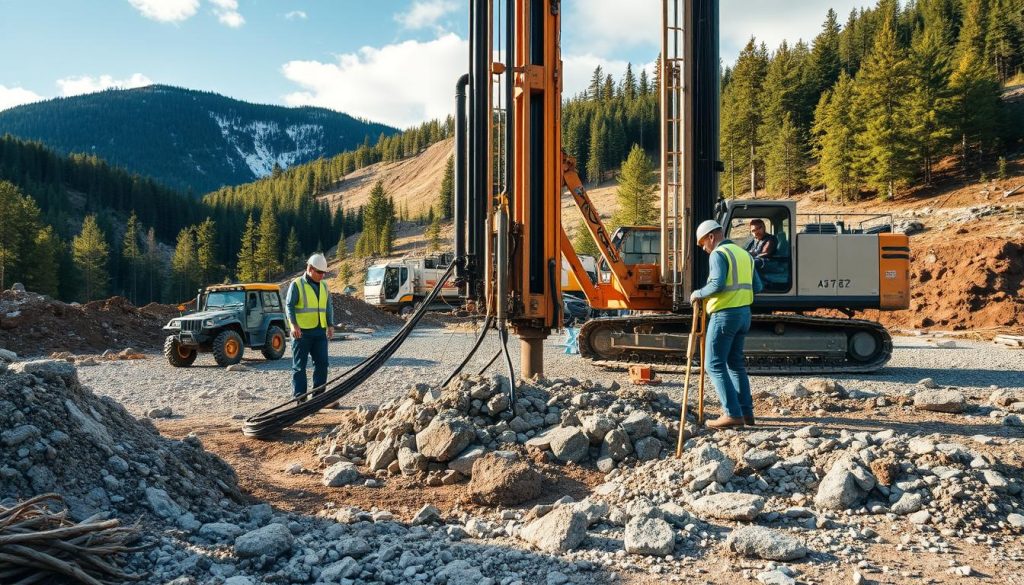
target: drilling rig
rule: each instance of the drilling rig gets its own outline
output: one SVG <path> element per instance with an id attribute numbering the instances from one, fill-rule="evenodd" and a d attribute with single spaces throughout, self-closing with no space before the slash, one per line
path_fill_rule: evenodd
<path id="1" fill-rule="evenodd" d="M 719 9 L 717 0 L 662 0 L 660 79 L 660 225 L 627 226 L 609 234 L 562 144 L 561 2 L 557 0 L 472 0 L 470 6 L 470 72 L 459 79 L 456 92 L 455 189 L 455 231 L 456 280 L 464 295 L 495 325 L 504 343 L 509 329 L 521 339 L 521 377 L 543 374 L 543 340 L 561 324 L 560 269 L 564 256 L 593 309 L 629 309 L 634 315 L 590 320 L 579 332 L 580 353 L 601 365 L 618 368 L 634 363 L 653 363 L 669 369 L 683 366 L 691 319 L 688 295 L 706 281 L 708 257 L 698 250 L 693 235 L 697 223 L 713 218 L 734 234 L 759 218 L 780 245 L 761 270 L 767 289 L 756 297 L 746 356 L 751 373 L 865 372 L 880 369 L 891 357 L 892 338 L 877 322 L 850 318 L 856 309 L 900 310 L 909 307 L 909 241 L 906 235 L 891 233 L 891 217 L 851 215 L 798 215 L 795 201 L 722 200 L 718 178 L 724 167 L 719 158 Z M 562 227 L 561 203 L 564 193 L 573 199 L 600 251 L 601 278 L 591 283 Z M 827 308 L 847 315 L 841 318 L 803 314 Z M 494 61 L 495 50 L 503 54 L 505 63 Z M 495 44 L 496 32 L 505 39 L 502 47 Z"/>

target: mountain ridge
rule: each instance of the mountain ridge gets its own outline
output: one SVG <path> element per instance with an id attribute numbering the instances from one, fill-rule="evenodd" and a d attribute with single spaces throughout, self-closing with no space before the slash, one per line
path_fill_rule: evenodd
<path id="1" fill-rule="evenodd" d="M 397 133 L 397 129 L 323 108 L 308 106 L 294 108 L 246 102 L 211 92 L 158 84 L 132 89 L 112 89 L 80 96 L 60 97 L 0 111 L 0 134 L 9 133 L 22 139 L 40 141 L 61 154 L 79 153 L 96 155 L 125 170 L 149 176 L 169 186 L 198 195 L 229 185 L 246 183 L 271 174 L 276 166 L 283 168 L 354 149 L 369 139 Z"/>

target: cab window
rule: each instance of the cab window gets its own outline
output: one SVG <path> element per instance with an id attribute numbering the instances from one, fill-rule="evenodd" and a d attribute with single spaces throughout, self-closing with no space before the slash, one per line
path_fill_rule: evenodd
<path id="1" fill-rule="evenodd" d="M 268 310 L 279 310 L 280 308 L 279 295 L 273 292 L 267 291 L 261 293 L 263 304 Z"/>
<path id="2" fill-rule="evenodd" d="M 792 287 L 791 235 L 792 226 L 788 207 L 782 206 L 735 207 L 729 220 L 727 236 L 734 243 L 750 252 L 755 258 L 755 266 L 767 293 L 787 293 Z"/>

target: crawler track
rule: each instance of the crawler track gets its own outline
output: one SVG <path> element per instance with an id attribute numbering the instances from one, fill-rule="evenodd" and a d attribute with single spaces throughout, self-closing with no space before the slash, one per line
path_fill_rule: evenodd
<path id="1" fill-rule="evenodd" d="M 892 340 L 887 330 L 875 321 L 804 316 L 787 314 L 753 315 L 750 335 L 746 344 L 746 365 L 749 373 L 765 375 L 787 374 L 866 373 L 877 371 L 888 362 L 892 354 Z M 635 316 L 595 319 L 584 324 L 579 333 L 580 354 L 598 365 L 610 369 L 624 369 L 639 363 L 656 365 L 661 371 L 685 371 L 685 350 L 692 317 L 688 315 L 640 315 Z"/>

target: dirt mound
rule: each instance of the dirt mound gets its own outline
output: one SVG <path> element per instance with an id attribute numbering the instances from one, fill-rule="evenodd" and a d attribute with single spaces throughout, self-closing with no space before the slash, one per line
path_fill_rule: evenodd
<path id="1" fill-rule="evenodd" d="M 911 284 L 911 310 L 883 314 L 879 317 L 876 312 L 869 312 L 868 318 L 879 318 L 886 326 L 898 328 L 935 328 L 945 330 L 1005 330 L 1020 331 L 1024 325 L 1024 241 L 988 238 L 968 241 L 951 240 L 947 243 L 912 249 Z"/>
<path id="2" fill-rule="evenodd" d="M 41 493 L 54 492 L 65 498 L 75 519 L 83 519 L 100 512 L 114 511 L 118 516 L 129 518 L 144 517 L 185 526 L 231 509 L 230 499 L 241 500 L 234 471 L 219 458 L 204 451 L 198 439 L 166 440 L 148 421 L 135 419 L 115 400 L 98 396 L 80 384 L 75 367 L 66 361 L 40 360 L 10 364 L 0 361 L 0 420 L 5 421 L 0 438 L 0 499 L 22 500 Z"/>
<path id="3" fill-rule="evenodd" d="M 332 298 L 335 322 L 348 328 L 365 327 L 376 328 L 399 327 L 405 322 L 395 315 L 378 309 L 355 297 L 333 293 Z"/>
<path id="4" fill-rule="evenodd" d="M 36 293 L 5 290 L 0 295 L 0 346 L 22 355 L 39 356 L 61 351 L 80 353 L 100 353 L 108 349 L 121 349 L 129 347 L 139 350 L 157 350 L 161 348 L 165 335 L 161 328 L 172 317 L 178 314 L 173 306 L 151 304 L 139 309 L 122 296 L 80 305 L 64 303 Z"/>

